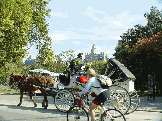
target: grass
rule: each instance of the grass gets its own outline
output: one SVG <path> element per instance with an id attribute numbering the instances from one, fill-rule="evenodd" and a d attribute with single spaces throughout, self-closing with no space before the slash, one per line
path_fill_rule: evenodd
<path id="1" fill-rule="evenodd" d="M 0 88 L 0 94 L 19 94 L 19 91 L 12 90 L 8 89 L 4 89 Z"/>

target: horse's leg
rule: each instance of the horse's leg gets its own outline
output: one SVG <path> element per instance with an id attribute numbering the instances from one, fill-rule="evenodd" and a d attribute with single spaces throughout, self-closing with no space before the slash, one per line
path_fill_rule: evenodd
<path id="1" fill-rule="evenodd" d="M 42 103 L 42 107 L 45 107 L 45 96 L 44 99 Z"/>
<path id="2" fill-rule="evenodd" d="M 41 88 L 39 89 L 44 97 L 44 99 L 42 103 L 42 107 L 45 107 L 45 94 L 43 89 Z"/>
<path id="3" fill-rule="evenodd" d="M 48 105 L 48 101 L 46 92 L 44 92 L 46 91 L 42 89 L 41 91 L 43 96 L 44 96 L 44 99 L 42 103 L 42 107 L 44 107 L 44 109 L 47 109 Z"/>
<path id="4" fill-rule="evenodd" d="M 46 94 L 45 98 L 46 104 L 46 110 L 48 106 L 48 99 Z"/>
<path id="5" fill-rule="evenodd" d="M 20 106 L 22 103 L 23 94 L 23 90 L 21 88 L 20 90 L 20 103 L 16 106 Z"/>
<path id="6" fill-rule="evenodd" d="M 44 107 L 43 105 L 44 109 L 47 109 L 48 105 L 48 102 L 47 95 L 44 95 L 44 99 L 42 103 L 42 106 L 44 103 Z M 45 104 L 46 102 L 46 106 Z"/>
<path id="7" fill-rule="evenodd" d="M 37 103 L 35 101 L 32 96 L 32 92 L 29 92 L 30 99 L 33 101 L 34 105 L 34 107 L 37 107 Z"/>

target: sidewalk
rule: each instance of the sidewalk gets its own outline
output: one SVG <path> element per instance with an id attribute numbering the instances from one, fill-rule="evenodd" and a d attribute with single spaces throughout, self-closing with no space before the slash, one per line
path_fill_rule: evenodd
<path id="1" fill-rule="evenodd" d="M 158 112 L 162 112 L 162 97 L 155 97 L 155 102 L 152 97 L 151 99 L 150 97 L 149 101 L 147 96 L 145 97 L 140 97 L 140 102 L 139 106 L 136 111 L 149 111 Z"/>

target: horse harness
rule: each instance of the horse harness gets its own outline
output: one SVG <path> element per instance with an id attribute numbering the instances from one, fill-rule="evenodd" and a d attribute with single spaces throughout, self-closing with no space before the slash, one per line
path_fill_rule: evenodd
<path id="1" fill-rule="evenodd" d="M 47 88 L 47 82 L 46 85 L 43 86 L 43 85 L 37 82 L 35 85 L 33 84 L 27 83 L 27 79 L 30 77 L 27 77 L 23 80 L 22 81 L 23 75 L 21 76 L 15 76 L 15 78 L 12 74 L 10 78 L 11 79 L 12 78 L 14 83 L 17 83 L 25 86 L 26 89 L 26 85 L 28 85 L 33 86 L 39 88 L 44 88 L 42 89 Z M 17 79 L 18 80 L 15 79 L 16 77 Z M 21 77 L 21 78 L 20 79 L 20 77 Z M 40 79 L 40 78 L 39 77 L 39 79 Z M 17 86 L 18 86 L 18 85 L 17 84 Z"/>
<path id="2" fill-rule="evenodd" d="M 26 79 L 25 78 L 23 82 L 22 83 L 22 79 L 19 78 L 19 76 L 13 77 L 15 76 L 11 76 L 10 79 L 12 78 L 14 83 L 18 83 L 24 85 L 25 85 L 25 80 L 28 78 L 26 76 Z M 24 76 L 20 76 L 22 78 Z M 17 79 L 18 80 L 15 79 L 16 77 Z"/>

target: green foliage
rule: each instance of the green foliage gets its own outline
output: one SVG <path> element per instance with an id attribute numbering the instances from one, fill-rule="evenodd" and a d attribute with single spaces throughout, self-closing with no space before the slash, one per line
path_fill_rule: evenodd
<path id="1" fill-rule="evenodd" d="M 60 73 L 64 72 L 65 70 L 69 68 L 69 64 L 72 59 L 74 59 L 75 55 L 74 56 L 74 51 L 72 50 L 66 50 L 68 51 L 63 51 L 59 54 L 54 56 L 54 58 L 52 57 L 54 61 L 53 61 L 48 69 L 49 70 L 53 72 Z"/>
<path id="2" fill-rule="evenodd" d="M 43 45 L 44 47 L 45 43 L 46 45 L 50 45 L 51 44 L 51 40 L 48 34 L 48 24 L 46 22 L 46 17 L 50 17 L 49 15 L 50 9 L 47 8 L 47 4 L 48 4 L 50 0 L 32 0 L 31 4 L 33 12 L 32 18 L 33 22 L 32 22 L 30 31 L 28 33 L 29 39 L 29 43 L 32 45 L 34 45 L 38 48 L 36 49 L 41 49 Z"/>
<path id="3" fill-rule="evenodd" d="M 145 13 L 144 16 L 148 22 L 147 21 L 147 25 L 144 26 L 140 25 L 139 24 L 134 26 L 135 28 L 135 29 L 133 28 L 129 29 L 119 37 L 123 38 L 122 39 L 122 44 L 117 46 L 115 49 L 116 52 L 114 54 L 115 58 L 119 60 L 123 63 L 127 63 L 127 61 L 131 59 L 130 56 L 131 51 L 134 47 L 134 44 L 138 42 L 137 41 L 144 38 L 148 38 L 153 36 L 153 34 L 156 34 L 162 30 L 162 11 L 157 10 L 156 7 L 151 7 L 151 12 L 149 13 Z"/>
<path id="4" fill-rule="evenodd" d="M 144 26 L 143 26 L 139 24 L 135 25 L 134 28 L 129 29 L 124 33 L 120 36 L 124 42 L 127 42 L 132 45 L 132 44 L 136 43 L 139 39 L 146 38 L 148 38 L 152 36 L 162 30 L 162 11 L 160 11 L 155 7 L 152 6 L 150 10 L 150 13 L 145 13 L 144 16 L 147 21 L 147 24 Z"/>
<path id="5" fill-rule="evenodd" d="M 156 34 L 149 38 L 144 38 L 138 41 L 137 42 L 134 46 L 132 50 L 135 55 L 138 55 L 143 53 L 144 52 L 147 54 L 153 53 L 160 52 L 159 50 L 161 49 L 160 43 L 162 42 L 162 32 L 160 32 Z"/>
<path id="6" fill-rule="evenodd" d="M 99 74 L 104 75 L 105 73 L 107 63 L 106 62 L 102 62 L 95 60 L 93 61 L 92 61 L 88 63 L 84 64 L 86 65 L 84 66 L 94 69 L 97 74 Z"/>
<path id="7" fill-rule="evenodd" d="M 6 83 L 9 78 L 9 76 L 12 72 L 22 74 L 28 74 L 28 70 L 35 67 L 41 67 L 43 66 L 48 67 L 54 64 L 54 58 L 53 51 L 51 47 L 51 43 L 52 43 L 50 38 L 48 35 L 48 28 L 47 30 L 48 25 L 46 22 L 46 17 L 49 17 L 50 8 L 49 10 L 47 7 L 48 2 L 49 4 L 49 0 L 2 0 L 0 3 L 1 7 L 0 12 L 1 19 L 0 20 L 0 70 L 1 68 L 0 75 L 0 79 L 1 83 Z M 33 44 L 37 46 L 39 45 L 40 53 L 39 51 L 40 58 L 43 58 L 40 64 L 34 63 L 33 65 L 29 66 L 25 66 L 24 64 L 19 61 L 26 56 L 27 48 L 28 50 L 27 46 L 30 42 L 31 46 Z"/>
<path id="8" fill-rule="evenodd" d="M 83 60 L 76 59 L 74 63 L 75 67 L 81 67 L 82 61 Z"/>
<path id="9" fill-rule="evenodd" d="M 3 94 L 16 94 L 20 92 L 14 90 L 4 89 L 0 88 L 0 93 Z"/>
<path id="10" fill-rule="evenodd" d="M 118 45 L 115 49 L 116 52 L 114 54 L 115 58 L 117 59 L 127 67 L 136 77 L 135 86 L 139 89 L 143 90 L 147 88 L 147 76 L 150 71 L 154 72 L 158 74 L 160 72 L 157 70 L 161 70 L 159 66 L 162 61 L 161 62 L 162 55 L 160 50 L 161 46 L 160 44 L 161 40 L 162 22 L 162 11 L 157 10 L 156 7 L 151 7 L 150 12 L 151 13 L 145 13 L 144 16 L 147 20 L 147 24 L 145 26 L 139 25 L 140 24 L 134 26 L 135 28 L 128 29 L 126 32 L 121 35 L 122 40 L 122 44 Z"/>
<path id="11" fill-rule="evenodd" d="M 59 55 L 61 59 L 61 61 L 70 62 L 71 62 L 71 60 L 75 58 L 75 55 L 73 50 L 71 48 L 70 50 L 64 51 L 62 51 Z"/>
<path id="12" fill-rule="evenodd" d="M 0 16 L 1 16 L 0 23 L 0 37 L 1 35 L 0 44 L 0 63 L 2 63 L 1 68 L 3 65 L 4 67 L 6 63 L 14 61 L 12 62 L 14 62 L 25 56 L 26 53 L 26 49 L 23 47 L 27 46 L 28 40 L 27 32 L 30 30 L 30 26 L 32 23 L 32 8 L 30 4 L 31 1 L 10 0 L 9 0 L 3 0 L 1 3 L 2 9 L 1 7 Z"/>
<path id="13" fill-rule="evenodd" d="M 55 64 L 54 52 L 51 46 L 52 45 L 44 45 L 41 49 L 39 54 L 40 64 L 45 67 L 50 67 Z"/>
<path id="14" fill-rule="evenodd" d="M 28 71 L 30 68 L 30 67 L 25 65 L 20 59 L 19 61 L 18 61 L 14 63 L 13 62 L 11 63 L 7 63 L 5 67 L 4 69 L 4 67 L 0 68 L 1 72 L 0 70 L 0 84 L 8 85 L 8 81 L 11 74 L 13 72 L 17 74 L 28 75 Z"/>

